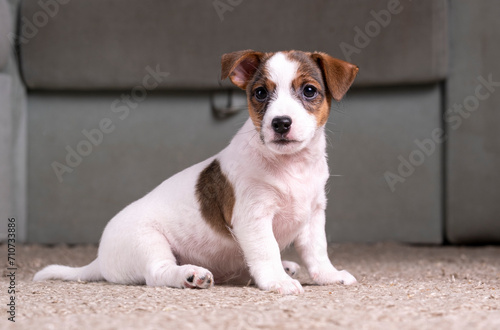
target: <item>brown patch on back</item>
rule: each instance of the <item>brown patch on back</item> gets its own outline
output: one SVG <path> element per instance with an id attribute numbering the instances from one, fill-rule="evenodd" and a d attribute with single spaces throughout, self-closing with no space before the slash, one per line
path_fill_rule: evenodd
<path id="1" fill-rule="evenodd" d="M 222 172 L 219 161 L 216 159 L 200 173 L 196 186 L 196 193 L 202 215 L 206 222 L 217 232 L 224 235 L 231 235 L 228 229 L 231 225 L 232 214 L 235 202 L 234 190 L 231 184 Z"/>

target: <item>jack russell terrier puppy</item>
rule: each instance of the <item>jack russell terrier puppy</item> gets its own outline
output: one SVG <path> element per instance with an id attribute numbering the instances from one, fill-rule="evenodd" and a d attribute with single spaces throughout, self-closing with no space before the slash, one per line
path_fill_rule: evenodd
<path id="1" fill-rule="evenodd" d="M 183 288 L 210 288 L 216 282 L 226 282 L 231 279 L 252 278 L 260 289 L 275 291 L 284 294 L 296 294 L 304 292 L 301 284 L 291 277 L 300 268 L 296 263 L 281 260 L 280 251 L 293 243 L 313 281 L 320 285 L 336 283 L 353 284 L 357 280 L 345 270 L 338 271 L 329 260 L 325 232 L 325 210 L 326 206 L 325 185 L 329 177 L 324 127 L 328 119 L 332 98 L 339 102 L 350 87 L 358 72 L 356 66 L 319 52 L 288 51 L 267 53 L 245 50 L 222 55 L 222 79 L 229 77 L 233 84 L 246 91 L 250 117 L 225 149 L 216 155 L 173 176 L 142 198 L 126 207 L 108 223 L 101 238 L 97 259 L 88 265 L 78 268 L 56 265 L 47 266 L 33 277 L 35 281 L 54 279 L 92 281 L 104 280 L 121 284 L 142 284 Z"/>

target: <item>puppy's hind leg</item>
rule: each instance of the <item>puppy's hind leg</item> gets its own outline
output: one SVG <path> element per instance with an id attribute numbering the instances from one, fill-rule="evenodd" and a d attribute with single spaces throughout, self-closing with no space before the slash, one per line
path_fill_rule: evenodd
<path id="1" fill-rule="evenodd" d="M 147 248 L 142 251 L 146 257 L 144 280 L 148 286 L 165 286 L 179 288 L 211 288 L 214 284 L 213 275 L 207 269 L 192 265 L 185 265 L 179 266 L 168 242 L 164 236 L 158 232 L 148 237 Z"/>

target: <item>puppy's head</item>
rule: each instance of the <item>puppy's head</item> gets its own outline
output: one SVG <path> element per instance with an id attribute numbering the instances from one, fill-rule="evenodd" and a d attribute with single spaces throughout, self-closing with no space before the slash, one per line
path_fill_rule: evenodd
<path id="1" fill-rule="evenodd" d="M 258 132 L 263 143 L 272 151 L 279 154 L 288 154 L 296 152 L 307 146 L 316 133 L 317 129 L 325 125 L 329 115 L 332 98 L 340 101 L 351 85 L 358 71 L 356 66 L 319 52 L 310 53 L 298 51 L 291 51 L 272 53 L 263 53 L 250 50 L 245 50 L 222 55 L 222 79 L 229 77 L 232 83 L 246 91 L 250 116 Z"/>

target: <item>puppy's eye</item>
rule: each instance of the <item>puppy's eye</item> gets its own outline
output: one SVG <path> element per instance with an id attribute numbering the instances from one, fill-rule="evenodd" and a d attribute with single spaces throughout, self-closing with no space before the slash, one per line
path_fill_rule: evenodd
<path id="1" fill-rule="evenodd" d="M 258 87 L 254 92 L 255 96 L 258 101 L 264 101 L 267 99 L 268 95 L 268 94 L 267 90 L 263 87 Z"/>
<path id="2" fill-rule="evenodd" d="M 318 93 L 316 87 L 315 87 L 311 85 L 306 85 L 303 89 L 303 94 L 306 99 L 311 99 L 317 96 Z"/>

